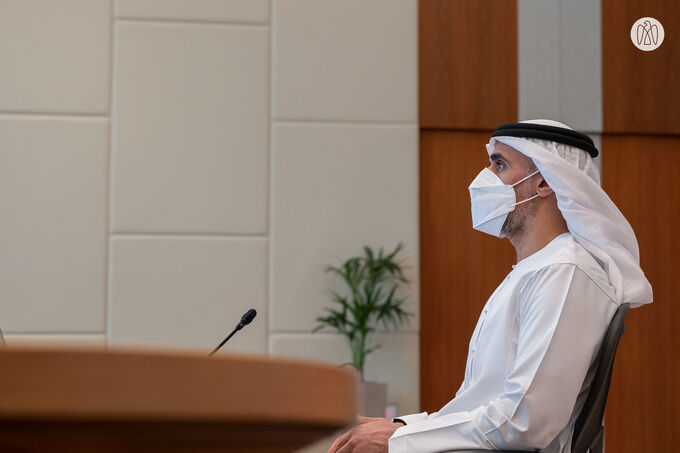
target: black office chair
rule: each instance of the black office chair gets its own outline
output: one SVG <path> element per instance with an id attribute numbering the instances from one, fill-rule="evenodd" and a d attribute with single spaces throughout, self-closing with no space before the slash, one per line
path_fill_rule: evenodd
<path id="1" fill-rule="evenodd" d="M 603 340 L 600 350 L 597 368 L 589 393 L 579 416 L 576 421 L 572 442 L 571 453 L 602 453 L 603 449 L 604 431 L 603 420 L 612 374 L 614 361 L 619 341 L 626 329 L 623 321 L 629 309 L 629 304 L 621 304 L 615 313 Z M 450 450 L 451 453 L 477 453 L 490 450 Z M 500 453 L 530 453 L 527 451 L 503 451 Z"/>

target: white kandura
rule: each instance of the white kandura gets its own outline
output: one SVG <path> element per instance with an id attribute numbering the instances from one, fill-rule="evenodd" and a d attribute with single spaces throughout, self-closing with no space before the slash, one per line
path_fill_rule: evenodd
<path id="1" fill-rule="evenodd" d="M 487 301 L 470 341 L 464 381 L 453 399 L 436 413 L 422 413 L 398 417 L 408 424 L 397 429 L 389 441 L 389 453 L 431 453 L 457 449 L 540 449 L 546 453 L 569 452 L 576 419 L 585 401 L 596 367 L 595 359 L 606 330 L 618 306 L 606 274 L 589 253 L 567 232 L 554 239 L 544 248 L 520 261 Z"/>

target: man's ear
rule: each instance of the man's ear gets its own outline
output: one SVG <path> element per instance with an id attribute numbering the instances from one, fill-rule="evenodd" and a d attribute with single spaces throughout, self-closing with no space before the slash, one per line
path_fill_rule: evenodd
<path id="1" fill-rule="evenodd" d="M 539 197 L 543 197 L 544 198 L 549 196 L 553 194 L 554 193 L 552 189 L 541 175 L 541 179 L 539 184 L 537 188 L 537 193 Z"/>

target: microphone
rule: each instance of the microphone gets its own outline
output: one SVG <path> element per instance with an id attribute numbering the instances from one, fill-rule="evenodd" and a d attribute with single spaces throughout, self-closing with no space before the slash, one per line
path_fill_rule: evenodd
<path id="1" fill-rule="evenodd" d="M 249 309 L 242 317 L 240 321 L 231 333 L 209 354 L 211 356 L 217 352 L 236 332 L 240 330 L 246 325 L 250 324 L 255 317 L 258 312 L 254 309 Z"/>

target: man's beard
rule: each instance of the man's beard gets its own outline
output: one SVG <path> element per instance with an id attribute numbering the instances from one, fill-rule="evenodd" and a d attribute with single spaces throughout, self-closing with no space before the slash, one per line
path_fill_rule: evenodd
<path id="1" fill-rule="evenodd" d="M 504 238 L 525 230 L 529 226 L 535 215 L 536 209 L 536 204 L 532 200 L 516 206 L 514 210 L 509 213 L 501 229 L 500 237 Z M 517 193 L 517 197 L 521 201 L 531 197 L 534 194 L 528 193 Z"/>

